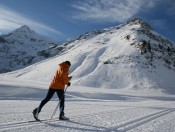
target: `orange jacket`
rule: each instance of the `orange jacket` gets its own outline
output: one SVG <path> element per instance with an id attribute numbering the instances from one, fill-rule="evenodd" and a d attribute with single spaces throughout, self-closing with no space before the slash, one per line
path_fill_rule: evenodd
<path id="1" fill-rule="evenodd" d="M 59 65 L 59 66 L 53 79 L 49 87 L 49 88 L 54 89 L 64 89 L 65 85 L 68 84 L 69 80 L 70 82 L 70 77 L 69 79 L 68 74 L 70 66 L 64 62 L 60 64 Z"/>

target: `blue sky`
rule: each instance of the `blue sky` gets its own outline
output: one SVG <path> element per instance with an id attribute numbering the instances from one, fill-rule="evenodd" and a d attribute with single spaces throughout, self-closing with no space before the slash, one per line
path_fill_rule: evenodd
<path id="1" fill-rule="evenodd" d="M 175 0 L 0 0 L 0 33 L 2 34 L 7 33 L 23 25 L 28 25 L 32 29 L 39 33 L 48 37 L 55 41 L 61 41 L 75 37 L 86 32 L 91 31 L 95 29 L 101 29 L 119 25 L 119 24 L 124 23 L 134 17 L 140 17 L 151 25 L 157 32 L 174 41 L 175 43 Z"/>

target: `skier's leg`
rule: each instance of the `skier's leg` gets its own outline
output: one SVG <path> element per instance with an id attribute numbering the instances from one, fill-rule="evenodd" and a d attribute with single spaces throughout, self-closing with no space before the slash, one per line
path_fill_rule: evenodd
<path id="1" fill-rule="evenodd" d="M 50 87 L 47 94 L 47 96 L 45 97 L 46 98 L 42 100 L 38 108 L 38 113 L 39 113 L 44 105 L 51 99 L 55 92 L 55 90 L 51 89 Z"/>
<path id="2" fill-rule="evenodd" d="M 65 99 L 64 90 L 57 90 L 57 94 L 60 101 L 60 115 L 64 115 L 64 105 Z"/>
<path id="3" fill-rule="evenodd" d="M 33 111 L 33 115 L 36 120 L 39 121 L 38 115 L 40 112 L 42 108 L 52 97 L 55 91 L 56 90 L 49 89 L 47 95 L 44 100 L 42 100 L 38 108 L 35 108 Z"/>

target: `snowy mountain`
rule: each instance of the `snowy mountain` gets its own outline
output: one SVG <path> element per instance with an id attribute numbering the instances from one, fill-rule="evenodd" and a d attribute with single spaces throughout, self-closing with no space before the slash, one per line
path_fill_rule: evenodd
<path id="1" fill-rule="evenodd" d="M 169 40 L 159 34 L 153 30 L 151 26 L 147 23 L 140 19 L 136 18 L 131 20 L 124 24 L 114 27 L 108 28 L 101 30 L 97 30 L 90 32 L 84 34 L 75 39 L 68 42 L 65 42 L 62 46 L 64 50 L 61 54 L 52 58 L 39 63 L 34 64 L 34 65 L 21 70 L 10 73 L 11 76 L 14 72 L 14 77 L 22 78 L 27 80 L 44 81 L 49 83 L 59 63 L 65 60 L 69 60 L 72 64 L 70 72 L 74 77 L 73 82 L 77 85 L 81 85 L 91 87 L 99 87 L 108 88 L 125 89 L 150 90 L 154 90 L 156 89 L 171 93 L 171 92 L 175 92 L 175 90 L 172 90 L 175 84 L 173 80 L 175 77 L 175 45 Z M 20 73 L 23 76 L 18 77 Z M 27 49 L 28 52 L 32 50 Z M 37 76 L 43 76 L 42 78 Z"/>
<path id="2" fill-rule="evenodd" d="M 11 71 L 23 68 L 30 65 L 42 60 L 43 60 L 54 55 L 54 53 L 46 52 L 46 50 L 51 49 L 53 49 L 51 48 L 58 45 L 56 44 L 47 38 L 45 38 L 39 35 L 34 31 L 29 28 L 29 27 L 25 25 L 6 35 L 1 35 L 0 38 L 0 73 L 8 72 Z"/>

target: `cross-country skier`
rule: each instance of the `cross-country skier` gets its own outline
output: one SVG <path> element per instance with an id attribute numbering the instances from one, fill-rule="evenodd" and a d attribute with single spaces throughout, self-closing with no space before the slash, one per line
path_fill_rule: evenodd
<path id="1" fill-rule="evenodd" d="M 33 115 L 36 120 L 40 120 L 38 118 L 38 114 L 39 114 L 43 106 L 51 99 L 55 92 L 56 92 L 60 101 L 60 114 L 59 119 L 62 120 L 66 120 L 70 119 L 66 117 L 64 115 L 64 106 L 65 98 L 64 91 L 65 85 L 69 86 L 71 85 L 70 81 L 72 77 L 71 76 L 69 77 L 68 75 L 69 69 L 71 65 L 72 64 L 68 61 L 64 61 L 66 62 L 62 62 L 59 66 L 53 79 L 49 87 L 49 89 L 46 97 L 41 102 L 38 108 L 35 108 L 33 111 Z"/>

